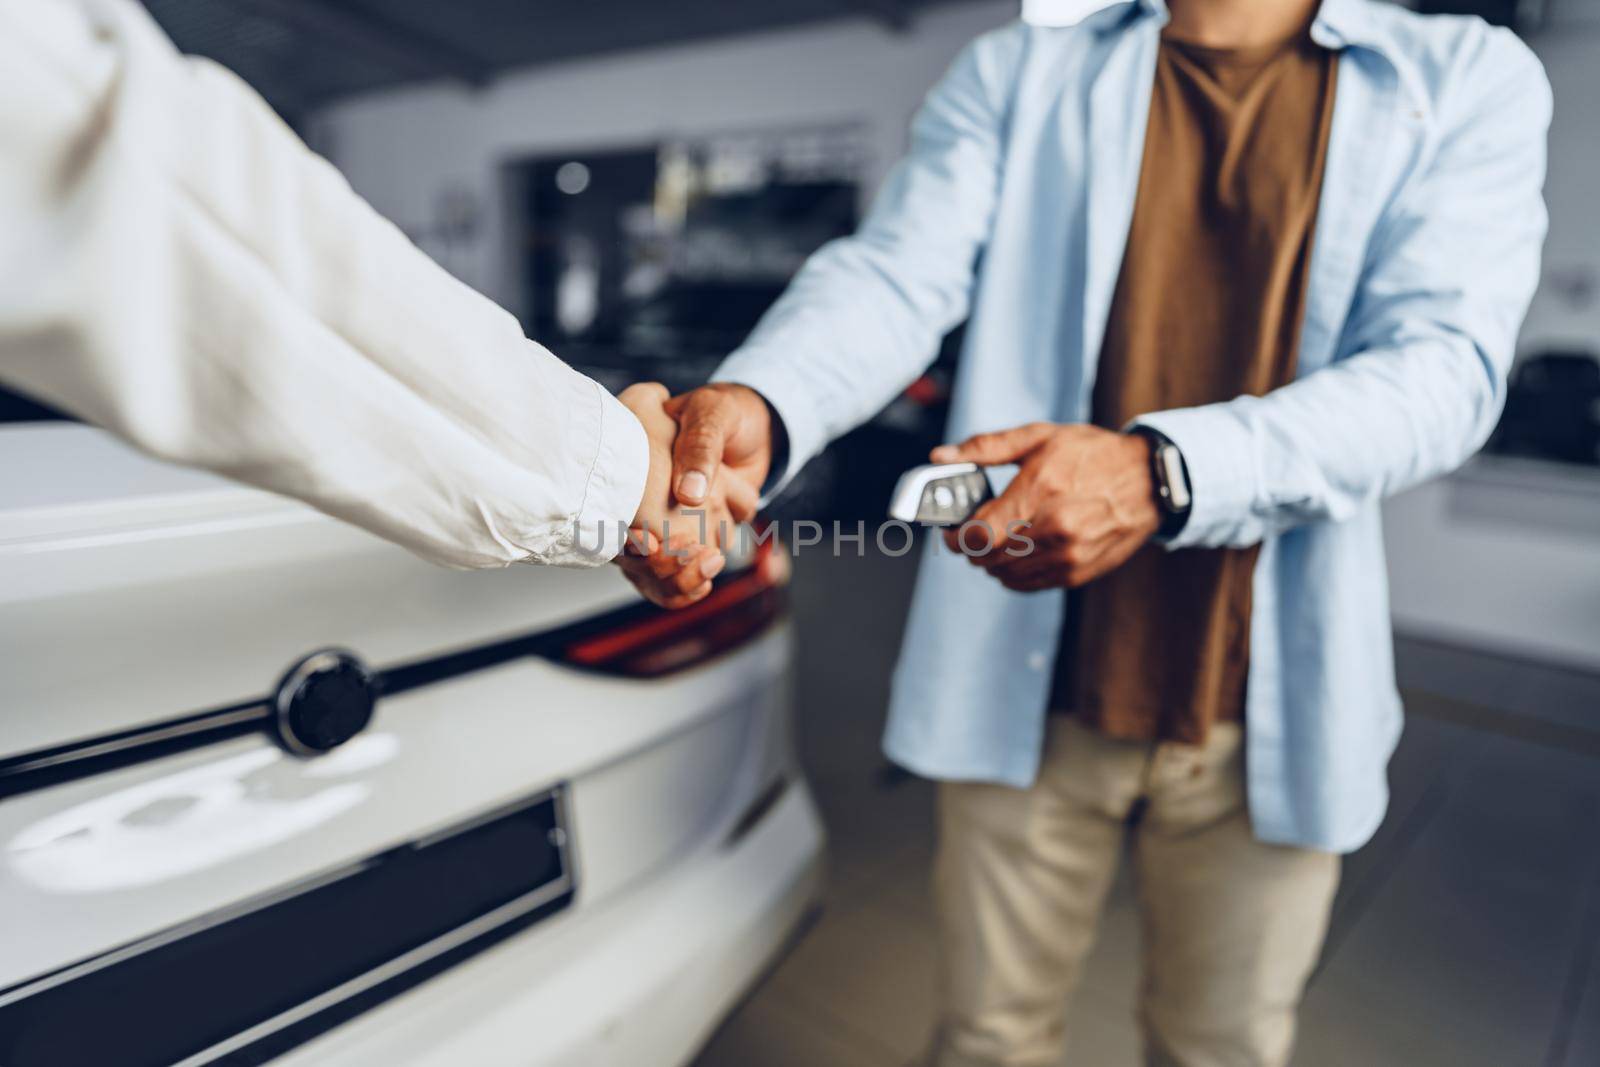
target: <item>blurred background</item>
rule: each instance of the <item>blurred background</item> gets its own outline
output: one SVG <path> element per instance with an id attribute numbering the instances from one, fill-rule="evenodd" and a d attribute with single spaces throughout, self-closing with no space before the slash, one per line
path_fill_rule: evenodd
<path id="1" fill-rule="evenodd" d="M 181 49 L 215 58 L 244 77 L 381 212 L 455 275 L 513 310 L 533 338 L 612 387 L 654 378 L 678 391 L 701 382 L 756 321 L 811 250 L 852 228 L 905 142 L 907 122 L 922 95 L 967 40 L 1018 15 L 1016 0 L 671 0 L 456 0 L 146 0 Z M 1377 840 L 1349 860 L 1330 938 L 1308 998 L 1298 1064 L 1577 1067 L 1600 1064 L 1600 210 L 1600 0 L 1419 0 L 1425 11 L 1470 12 L 1516 29 L 1543 61 L 1556 95 L 1547 195 L 1552 221 L 1541 286 L 1527 321 L 1503 421 L 1487 451 L 1458 472 L 1386 504 L 1391 589 L 1409 726 L 1392 771 L 1394 802 Z M 885 767 L 876 747 L 913 564 L 873 554 L 799 557 L 794 587 L 800 622 L 799 745 L 832 835 L 834 879 L 825 916 L 714 1038 L 702 1064 L 899 1067 L 924 1040 L 933 992 L 927 870 L 932 848 L 931 788 Z M 880 518 L 893 479 L 940 437 L 957 345 L 953 336 L 930 371 L 882 414 L 816 461 L 780 507 L 813 518 Z M 1132 1008 L 1139 947 L 1130 896 L 1120 885 L 1074 1013 L 1074 1063 L 1116 1066 L 1136 1062 Z M 17 422 L 49 414 L 7 397 L 0 418 Z M 847 603 L 851 627 L 829 625 Z"/>

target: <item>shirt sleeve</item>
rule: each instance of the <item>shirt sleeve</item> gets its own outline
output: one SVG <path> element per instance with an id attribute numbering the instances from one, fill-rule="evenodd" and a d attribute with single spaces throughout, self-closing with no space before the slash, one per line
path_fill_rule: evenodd
<path id="1" fill-rule="evenodd" d="M 249 88 L 215 64 L 179 56 L 141 8 L 128 0 L 9 0 L 0 7 L 0 342 L 0 380 L 110 430 L 157 457 L 204 468 L 305 502 L 445 565 L 487 568 L 517 562 L 593 565 L 613 556 L 642 496 L 649 455 L 642 426 L 609 392 L 524 337 L 516 319 L 442 270 L 356 195 L 332 167 L 309 151 Z"/>
<path id="2" fill-rule="evenodd" d="M 1193 500 L 1189 521 L 1168 547 L 1247 545 L 1302 522 L 1344 520 L 1377 500 L 1457 467 L 1486 441 L 1500 413 L 1518 331 L 1537 282 L 1547 217 L 1542 195 L 1552 94 L 1537 59 L 1506 30 L 1487 31 L 1474 62 L 1462 63 L 1458 82 L 1443 100 L 1438 146 L 1422 174 L 1389 208 L 1373 239 L 1340 347 L 1350 354 L 1268 395 L 1146 415 L 1134 421 L 1164 434 L 1180 448 L 1190 475 Z"/>
<path id="3" fill-rule="evenodd" d="M 830 441 L 866 421 L 909 385 L 935 358 L 941 337 L 967 316 L 977 256 L 989 237 L 998 191 L 1002 131 L 1022 42 L 1019 25 L 982 37 L 968 47 L 926 99 L 912 125 L 910 150 L 891 173 L 857 233 L 829 243 L 812 256 L 743 346 L 726 360 L 712 378 L 748 385 L 765 397 L 786 429 L 788 461 L 771 488 L 778 489 Z"/>

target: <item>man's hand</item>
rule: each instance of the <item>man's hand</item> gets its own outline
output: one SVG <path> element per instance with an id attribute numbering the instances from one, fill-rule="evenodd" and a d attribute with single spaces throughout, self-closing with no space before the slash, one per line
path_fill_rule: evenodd
<path id="1" fill-rule="evenodd" d="M 1021 469 L 1003 494 L 983 505 L 968 523 L 983 523 L 987 529 L 950 529 L 944 536 L 952 550 L 966 549 L 972 563 L 988 571 L 1010 590 L 1025 591 L 1080 586 L 1124 563 L 1161 525 L 1151 474 L 1150 443 L 1141 435 L 1121 434 L 1089 425 L 1034 423 L 1001 432 L 974 436 L 959 445 L 940 446 L 930 456 L 935 463 L 970 462 L 986 465 L 1017 463 Z M 1029 526 L 1020 533 L 1034 543 L 1031 552 L 1020 538 L 1008 540 L 1011 531 L 1025 521 Z M 987 536 L 993 545 L 989 552 L 981 553 Z"/>
<path id="2" fill-rule="evenodd" d="M 650 443 L 650 465 L 645 491 L 624 552 L 615 560 L 642 595 L 665 608 L 683 608 L 710 594 L 712 579 L 727 565 L 720 539 L 731 536 L 735 527 L 755 514 L 759 495 L 753 485 L 736 475 L 715 478 L 696 502 L 675 501 L 668 487 L 672 479 L 674 443 L 681 440 L 679 423 L 669 411 L 684 400 L 670 401 L 665 387 L 657 383 L 641 383 L 624 390 L 618 398 L 638 417 Z M 765 403 L 756 397 L 765 414 Z"/>
<path id="3" fill-rule="evenodd" d="M 673 449 L 674 466 L 673 493 L 680 505 L 697 506 L 713 498 L 719 490 L 728 495 L 734 521 L 745 522 L 754 517 L 759 491 L 770 471 L 773 452 L 773 424 L 766 401 L 750 387 L 728 383 L 713 383 L 667 401 L 666 411 L 677 420 L 680 431 Z M 741 484 L 730 492 L 733 481 Z"/>

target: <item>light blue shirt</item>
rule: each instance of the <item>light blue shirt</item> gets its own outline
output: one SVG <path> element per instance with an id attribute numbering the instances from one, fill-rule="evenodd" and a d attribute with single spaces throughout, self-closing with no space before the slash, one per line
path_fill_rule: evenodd
<path id="1" fill-rule="evenodd" d="M 1249 810 L 1259 839 L 1342 852 L 1360 847 L 1381 823 L 1388 797 L 1385 769 L 1403 720 L 1394 678 L 1379 502 L 1386 496 L 1454 468 L 1481 445 L 1497 420 L 1517 332 L 1536 283 L 1546 216 L 1541 194 L 1551 96 L 1539 62 L 1514 36 L 1472 17 L 1423 16 L 1372 0 L 1326 0 L 1311 28 L 1315 41 L 1341 54 L 1296 381 L 1271 393 L 1142 417 L 1181 448 L 1191 476 L 1194 511 L 1172 547 L 1263 545 L 1254 576 L 1246 734 Z M 971 313 L 952 403 L 949 440 L 1038 420 L 1084 421 L 1138 183 L 1159 33 L 1168 16 L 1161 0 L 1115 4 L 1068 28 L 1009 25 L 972 43 L 926 100 L 913 125 L 912 143 L 857 233 L 819 250 L 717 378 L 745 382 L 767 396 L 788 430 L 788 476 L 829 442 L 873 415 L 929 365 L 941 335 Z M 936 544 L 925 553 L 895 683 L 884 748 L 893 760 L 933 778 L 1030 785 L 1037 772 L 1065 594 L 1016 594 Z"/>

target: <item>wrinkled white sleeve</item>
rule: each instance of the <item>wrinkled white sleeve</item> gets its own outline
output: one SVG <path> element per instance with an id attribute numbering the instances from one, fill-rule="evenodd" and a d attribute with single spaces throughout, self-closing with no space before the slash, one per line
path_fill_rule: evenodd
<path id="1" fill-rule="evenodd" d="M 611 557 L 641 498 L 649 460 L 639 422 L 604 389 L 523 336 L 516 319 L 439 268 L 354 193 L 332 167 L 309 151 L 250 89 L 219 66 L 180 56 L 132 0 L 0 0 L 0 381 L 118 434 L 149 453 L 297 498 L 447 566 L 492 567 L 520 561 L 588 565 Z"/>

